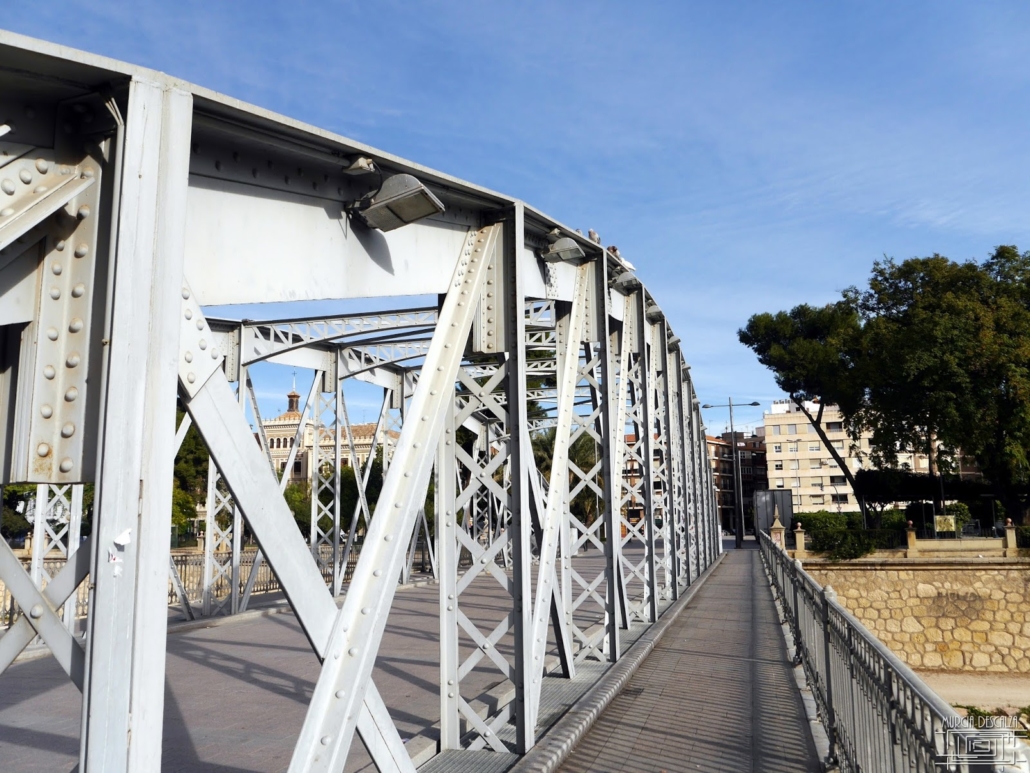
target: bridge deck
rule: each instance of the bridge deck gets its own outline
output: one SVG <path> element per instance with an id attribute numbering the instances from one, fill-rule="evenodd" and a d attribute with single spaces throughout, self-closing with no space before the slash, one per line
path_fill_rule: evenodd
<path id="1" fill-rule="evenodd" d="M 612 771 L 652 772 L 708 771 L 794 773 L 820 770 L 799 693 L 795 684 L 772 597 L 757 550 L 730 550 L 714 573 L 666 633 L 623 692 L 610 705 L 562 768 L 569 773 Z"/>
<path id="2" fill-rule="evenodd" d="M 757 551 L 731 551 L 651 653 L 621 696 L 617 697 L 566 764 L 568 771 L 814 771 L 815 754 Z M 317 663 L 293 615 L 283 614 L 169 636 L 163 770 L 252 773 L 285 769 L 317 674 Z M 0 768 L 22 771 L 72 770 L 77 752 L 80 697 L 51 658 L 16 665 L 3 675 L 0 689 Z M 398 595 L 376 669 L 376 681 L 404 738 L 436 734 L 432 725 L 439 716 L 436 614 L 438 587 L 406 589 Z M 584 664 L 576 680 L 548 679 L 541 721 L 545 727 L 558 718 L 604 671 L 602 664 Z M 519 758 L 490 752 L 458 752 L 436 758 L 423 770 L 506 770 Z M 477 611 L 487 617 L 502 611 L 505 598 L 488 591 L 478 597 Z M 365 769 L 370 760 L 357 743 L 347 770 Z M 494 684 L 489 671 L 469 675 L 484 690 Z M 636 626 L 623 637 L 626 647 L 644 631 Z"/>

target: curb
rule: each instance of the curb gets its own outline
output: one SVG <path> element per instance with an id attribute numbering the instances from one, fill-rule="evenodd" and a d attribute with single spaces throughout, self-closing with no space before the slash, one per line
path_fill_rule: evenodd
<path id="1" fill-rule="evenodd" d="M 684 593 L 623 655 L 618 662 L 607 671 L 594 686 L 589 689 L 541 739 L 538 743 L 511 768 L 509 773 L 552 773 L 564 762 L 607 707 L 624 688 L 673 623 L 722 561 L 724 554 L 720 554 L 713 563 Z"/>

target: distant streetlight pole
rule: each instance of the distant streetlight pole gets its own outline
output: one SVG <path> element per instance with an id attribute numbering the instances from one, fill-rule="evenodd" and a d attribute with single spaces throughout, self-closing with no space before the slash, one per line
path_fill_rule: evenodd
<path id="1" fill-rule="evenodd" d="M 726 404 L 715 405 L 709 404 L 701 405 L 702 409 L 728 407 L 729 411 L 734 489 L 734 503 L 736 527 L 735 532 L 735 548 L 741 548 L 743 542 L 744 520 L 742 492 L 742 480 L 739 474 L 738 451 L 735 435 L 733 412 L 734 403 L 731 396 Z M 756 400 L 745 405 L 756 407 L 762 404 Z"/>

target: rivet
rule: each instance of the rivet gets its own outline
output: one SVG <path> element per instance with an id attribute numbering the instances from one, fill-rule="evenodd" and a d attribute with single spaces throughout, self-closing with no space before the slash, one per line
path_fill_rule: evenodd
<path id="1" fill-rule="evenodd" d="M 64 240 L 58 240 L 54 248 L 58 251 L 63 251 L 65 248 L 66 244 Z"/>
<path id="2" fill-rule="evenodd" d="M 81 258 L 88 254 L 88 245 L 84 243 L 81 243 L 76 246 L 74 253 L 76 258 Z"/>
<path id="3" fill-rule="evenodd" d="M 387 542 L 392 541 L 392 535 L 386 535 L 383 539 Z"/>
<path id="4" fill-rule="evenodd" d="M 19 174 L 19 178 L 22 183 L 27 185 L 31 183 L 33 178 L 32 173 L 26 169 L 22 169 Z"/>
<path id="5" fill-rule="evenodd" d="M 345 697 L 345 690 L 341 689 L 341 690 L 336 691 L 335 696 L 336 698 L 341 699 Z"/>
<path id="6" fill-rule="evenodd" d="M 70 472 L 73 467 L 73 463 L 70 458 L 66 457 L 61 462 L 59 466 L 60 471 L 64 473 Z"/>
<path id="7" fill-rule="evenodd" d="M 29 616 L 34 619 L 39 619 L 43 616 L 44 612 L 42 605 L 38 604 L 32 606 L 29 612 Z"/>
<path id="8" fill-rule="evenodd" d="M 331 736 L 327 735 L 321 738 L 320 741 L 323 746 L 328 746 L 331 741 Z"/>
<path id="9" fill-rule="evenodd" d="M 12 207 L 8 207 L 0 210 L 0 216 L 7 217 L 13 215 L 15 211 Z"/>
<path id="10" fill-rule="evenodd" d="M 192 309 L 187 308 L 184 313 L 184 316 L 186 320 L 192 319 L 193 314 Z"/>
<path id="11" fill-rule="evenodd" d="M 202 350 L 206 350 L 207 346 L 207 343 L 205 339 L 201 339 L 198 343 L 199 348 Z"/>
<path id="12" fill-rule="evenodd" d="M 213 360 L 217 360 L 219 356 L 219 352 L 217 350 L 213 349 L 210 353 Z"/>
<path id="13" fill-rule="evenodd" d="M 183 287 L 182 292 L 182 298 L 185 300 L 189 298 L 190 296 L 190 292 L 188 288 L 187 287 Z"/>
<path id="14" fill-rule="evenodd" d="M 45 443 L 40 443 L 37 448 L 37 454 L 41 457 L 45 457 L 49 455 L 50 451 L 49 445 Z"/>
<path id="15" fill-rule="evenodd" d="M 40 195 L 44 193 L 48 190 L 48 186 L 44 185 L 39 185 L 33 189 L 33 194 Z"/>
<path id="16" fill-rule="evenodd" d="M 68 422 L 62 427 L 61 434 L 63 438 L 68 438 L 74 435 L 75 430 L 75 426 L 72 422 Z"/>
<path id="17" fill-rule="evenodd" d="M 184 354 L 184 360 L 188 363 L 192 362 L 193 358 L 192 352 L 188 351 Z"/>
<path id="18" fill-rule="evenodd" d="M 56 262 L 52 265 L 52 270 L 53 274 L 58 276 L 62 274 L 63 270 L 63 266 L 60 263 Z"/>
<path id="19" fill-rule="evenodd" d="M 66 402 L 73 402 L 77 399 L 78 395 L 78 391 L 76 387 L 70 387 L 66 392 L 64 398 Z"/>
<path id="20" fill-rule="evenodd" d="M 77 283 L 73 288 L 71 293 L 73 298 L 78 298 L 82 296 L 85 292 L 85 285 L 82 283 Z"/>
<path id="21" fill-rule="evenodd" d="M 48 380 L 52 380 L 55 376 L 56 372 L 53 366 L 48 365 L 43 368 L 43 374 Z"/>
<path id="22" fill-rule="evenodd" d="M 55 300 L 60 299 L 61 295 L 61 290 L 55 286 L 50 289 L 50 297 Z"/>
<path id="23" fill-rule="evenodd" d="M 91 168 L 87 167 L 87 168 L 83 170 L 82 174 L 84 178 L 90 179 L 95 176 L 95 170 Z"/>
<path id="24" fill-rule="evenodd" d="M 66 364 L 68 368 L 75 368 L 80 364 L 81 360 L 79 353 L 74 352 L 66 359 Z"/>
<path id="25" fill-rule="evenodd" d="M 44 419 L 48 419 L 52 417 L 53 413 L 53 408 L 49 404 L 45 404 L 41 406 L 40 413 Z"/>
<path id="26" fill-rule="evenodd" d="M 353 647 L 348 650 L 348 655 L 352 657 L 356 656 L 358 653 L 358 649 L 355 647 Z"/>
<path id="27" fill-rule="evenodd" d="M 14 182 L 8 178 L 5 178 L 0 184 L 0 190 L 1 190 L 8 195 L 12 195 L 16 192 L 16 187 Z"/>
<path id="28" fill-rule="evenodd" d="M 89 217 L 91 211 L 89 205 L 81 205 L 77 211 L 77 216 L 81 221 Z"/>
<path id="29" fill-rule="evenodd" d="M 36 168 L 39 173 L 44 175 L 48 173 L 49 169 L 49 162 L 44 158 L 37 158 L 35 164 Z"/>
<path id="30" fill-rule="evenodd" d="M 453 611 L 453 605 L 450 604 L 446 607 L 448 611 Z"/>
<path id="31" fill-rule="evenodd" d="M 198 330 L 203 330 L 204 326 L 204 324 L 203 319 L 198 318 L 197 323 L 196 321 L 196 326 Z"/>
<path id="32" fill-rule="evenodd" d="M 195 374 L 191 372 L 192 373 L 188 373 L 187 377 L 187 381 L 191 384 L 195 382 L 196 378 Z"/>
<path id="33" fill-rule="evenodd" d="M 382 571 L 378 569 L 374 570 L 373 574 L 376 578 L 382 575 Z"/>
<path id="34" fill-rule="evenodd" d="M 453 691 L 449 691 L 448 693 L 448 697 L 451 698 L 455 697 L 454 696 L 454 692 Z"/>
<path id="35" fill-rule="evenodd" d="M 371 611 L 369 607 L 365 607 L 360 610 L 363 615 L 367 615 Z"/>
<path id="36" fill-rule="evenodd" d="M 47 331 L 47 337 L 52 341 L 56 341 L 58 337 L 58 332 L 56 328 L 50 327 Z"/>

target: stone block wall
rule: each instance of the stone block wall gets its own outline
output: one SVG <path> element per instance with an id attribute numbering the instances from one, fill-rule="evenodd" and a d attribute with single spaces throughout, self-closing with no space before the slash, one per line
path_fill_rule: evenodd
<path id="1" fill-rule="evenodd" d="M 821 560 L 803 561 L 804 568 L 822 585 L 832 585 L 840 603 L 911 667 L 923 669 L 1030 673 L 1030 560 L 1001 558 L 970 561 L 951 559 L 903 559 L 833 563 Z"/>

